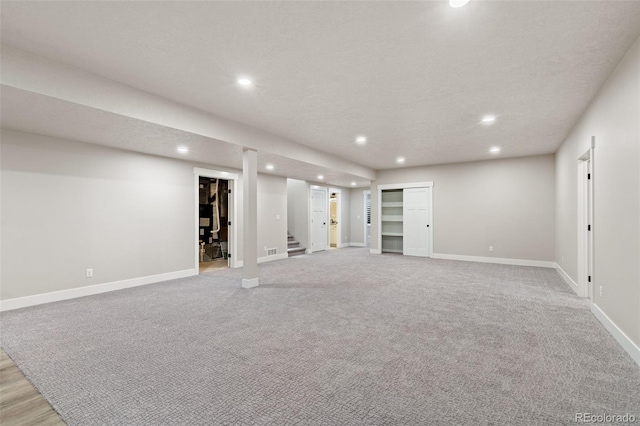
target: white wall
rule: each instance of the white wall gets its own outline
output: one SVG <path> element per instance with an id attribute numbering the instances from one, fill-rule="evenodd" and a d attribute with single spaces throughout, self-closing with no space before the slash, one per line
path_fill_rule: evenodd
<path id="1" fill-rule="evenodd" d="M 258 225 L 258 257 L 261 258 L 268 255 L 263 248 L 276 248 L 278 254 L 287 254 L 287 182 L 285 178 L 281 177 L 263 174 L 259 174 L 257 185 Z"/>
<path id="2" fill-rule="evenodd" d="M 292 179 L 286 179 L 287 191 L 287 205 L 288 215 L 287 220 L 288 228 L 288 232 L 294 236 L 296 240 L 300 242 L 300 246 L 310 249 L 309 242 L 309 204 L 310 196 L 308 183 L 304 181 Z"/>
<path id="3" fill-rule="evenodd" d="M 594 302 L 636 345 L 640 347 L 640 41 L 636 41 L 572 130 L 556 154 L 557 199 L 556 261 L 573 280 L 577 282 L 577 177 L 578 157 L 588 150 L 592 135 L 596 138 L 595 159 L 594 213 L 595 287 Z M 598 292 L 602 285 L 602 297 Z"/>
<path id="4" fill-rule="evenodd" d="M 363 189 L 352 189 L 350 199 L 350 222 L 351 236 L 350 243 L 365 245 L 364 226 L 366 218 L 364 214 L 364 200 Z"/>
<path id="5" fill-rule="evenodd" d="M 219 166 L 197 164 L 3 129 L 1 151 L 2 237 L 0 299 L 4 300 L 21 297 L 179 271 L 193 270 L 195 255 L 195 195 L 193 166 L 225 171 Z M 286 184 L 284 178 L 258 175 L 259 191 L 269 190 L 269 194 L 258 194 L 258 210 L 270 212 L 268 223 L 258 231 L 258 243 L 286 252 Z M 242 237 L 238 234 L 237 258 L 242 259 Z M 239 201 L 237 231 L 242 227 L 242 207 Z M 86 268 L 94 268 L 94 278 L 85 278 Z M 240 178 L 235 196 L 241 200 L 242 191 Z M 274 214 L 282 214 L 279 227 Z"/>
<path id="6" fill-rule="evenodd" d="M 351 240 L 351 205 L 350 201 L 351 197 L 351 189 L 347 188 L 342 188 L 341 191 L 340 207 L 341 209 L 341 239 L 340 244 L 344 245 L 349 243 Z"/>
<path id="7" fill-rule="evenodd" d="M 433 219 L 434 253 L 441 254 L 488 257 L 540 261 L 554 261 L 555 203 L 555 167 L 553 155 L 538 156 L 390 170 L 379 171 L 376 185 L 433 181 Z M 372 193 L 372 248 L 377 248 L 378 241 L 377 216 L 377 187 Z M 489 252 L 489 246 L 495 247 L 493 252 Z"/>

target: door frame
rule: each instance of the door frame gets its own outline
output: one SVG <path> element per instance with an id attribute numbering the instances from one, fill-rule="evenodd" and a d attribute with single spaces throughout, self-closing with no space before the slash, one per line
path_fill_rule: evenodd
<path id="1" fill-rule="evenodd" d="M 593 302 L 596 288 L 595 263 L 595 240 L 594 236 L 595 232 L 594 199 L 595 174 L 594 159 L 595 139 L 594 135 L 591 139 L 591 146 L 585 153 L 578 158 L 577 177 L 577 234 L 578 292 L 579 296 L 589 298 L 592 304 Z M 591 281 L 587 278 L 591 276 Z"/>
<path id="2" fill-rule="evenodd" d="M 333 187 L 329 187 L 327 194 L 329 195 L 327 198 L 327 208 L 329 219 L 328 239 L 328 243 L 329 247 L 331 246 L 330 231 L 330 194 L 334 192 L 337 194 L 337 205 L 336 209 L 337 223 L 337 227 L 336 231 L 337 239 L 336 248 L 343 248 L 349 246 L 342 241 L 342 202 L 343 204 L 342 190 L 338 188 Z"/>
<path id="3" fill-rule="evenodd" d="M 228 228 L 228 232 L 230 237 L 228 241 L 228 265 L 231 269 L 239 267 L 237 257 L 237 232 L 235 232 L 237 225 L 237 199 L 236 195 L 238 178 L 238 174 L 219 170 L 213 170 L 193 167 L 194 179 L 194 228 L 195 242 L 194 240 L 195 254 L 194 258 L 195 264 L 194 269 L 199 272 L 199 242 L 200 238 L 199 231 L 199 177 L 223 179 L 229 181 L 228 207 L 231 224 Z"/>
<path id="4" fill-rule="evenodd" d="M 324 248 L 320 249 L 314 251 L 313 246 L 313 202 L 312 196 L 314 190 L 324 192 L 325 196 L 325 223 L 329 223 L 329 211 L 328 188 L 326 187 L 315 185 L 311 185 L 309 192 L 309 226 L 308 230 L 309 234 L 309 253 L 328 250 L 330 245 L 330 235 L 329 237 L 330 228 L 331 227 L 327 226 L 325 238 L 326 238 L 326 243 Z"/>
<path id="5" fill-rule="evenodd" d="M 381 202 L 383 189 L 384 190 L 414 188 L 431 187 L 429 205 L 431 220 L 431 237 L 429 243 L 429 250 L 432 257 L 433 253 L 434 227 L 433 208 L 433 181 L 427 182 L 404 183 L 396 184 L 387 184 L 377 185 L 377 229 L 377 233 L 378 247 L 374 254 L 382 254 L 382 234 L 381 230 L 382 226 L 382 207 Z M 374 253 L 373 249 L 371 252 Z"/>

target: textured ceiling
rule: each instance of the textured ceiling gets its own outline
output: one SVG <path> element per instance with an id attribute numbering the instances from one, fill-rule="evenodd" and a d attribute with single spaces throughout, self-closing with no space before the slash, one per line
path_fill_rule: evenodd
<path id="1" fill-rule="evenodd" d="M 403 167 L 487 159 L 490 146 L 502 146 L 502 156 L 512 157 L 554 152 L 593 96 L 640 33 L 640 2 L 630 1 L 473 1 L 461 9 L 450 8 L 446 1 L 415 2 L 2 2 L 2 42 L 75 66 L 120 82 L 287 138 L 375 169 L 396 168 L 395 156 L 408 157 Z M 234 83 L 239 75 L 251 76 L 256 86 L 244 90 Z M 498 120 L 490 126 L 479 123 L 484 114 L 494 114 Z M 369 138 L 365 147 L 354 144 L 354 138 L 361 133 Z"/>

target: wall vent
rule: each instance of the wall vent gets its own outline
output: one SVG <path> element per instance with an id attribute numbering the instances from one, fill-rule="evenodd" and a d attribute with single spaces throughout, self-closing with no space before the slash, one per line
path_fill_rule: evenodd
<path id="1" fill-rule="evenodd" d="M 267 251 L 267 256 L 272 256 L 277 254 L 277 248 L 268 248 Z"/>

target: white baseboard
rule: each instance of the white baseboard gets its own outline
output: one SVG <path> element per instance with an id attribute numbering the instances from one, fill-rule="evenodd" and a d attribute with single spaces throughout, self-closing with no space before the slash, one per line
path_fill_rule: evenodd
<path id="1" fill-rule="evenodd" d="M 382 253 L 380 249 L 370 249 L 370 254 L 380 254 Z"/>
<path id="2" fill-rule="evenodd" d="M 341 243 L 337 245 L 337 248 L 345 248 L 350 246 L 350 243 Z"/>
<path id="3" fill-rule="evenodd" d="M 259 278 L 255 278 L 251 279 L 243 279 L 242 282 L 242 288 L 254 288 L 258 286 L 259 284 Z"/>
<path id="4" fill-rule="evenodd" d="M 353 242 L 351 242 L 347 244 L 352 247 L 365 247 L 365 243 Z"/>
<path id="5" fill-rule="evenodd" d="M 282 253 L 270 256 L 266 256 L 258 258 L 257 263 L 259 264 L 277 260 L 280 260 L 288 258 L 288 253 Z M 243 261 L 241 260 L 235 263 L 236 267 L 238 268 L 243 267 Z"/>
<path id="6" fill-rule="evenodd" d="M 258 263 L 262 263 L 279 260 L 286 259 L 289 257 L 287 252 L 283 253 L 280 253 L 275 255 L 258 258 Z"/>
<path id="7" fill-rule="evenodd" d="M 11 299 L 0 301 L 0 311 L 7 311 L 37 305 L 88 296 L 118 290 L 150 284 L 175 279 L 198 275 L 198 270 L 193 269 L 178 271 L 118 281 L 93 285 L 58 291 Z"/>
<path id="8" fill-rule="evenodd" d="M 594 315 L 603 325 L 607 330 L 640 367 L 640 348 L 595 304 L 591 303 L 591 311 Z"/>
<path id="9" fill-rule="evenodd" d="M 560 275 L 569 286 L 578 296 L 582 297 L 580 293 L 579 288 L 577 284 L 556 262 L 555 267 L 557 271 L 558 271 Z"/>
<path id="10" fill-rule="evenodd" d="M 437 259 L 455 260 L 488 263 L 523 266 L 531 266 L 538 267 L 555 268 L 555 262 L 520 259 L 485 257 L 477 256 L 457 255 L 449 254 L 433 253 L 431 257 Z"/>

